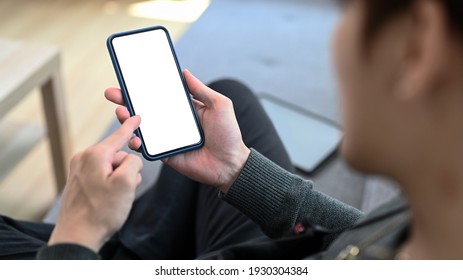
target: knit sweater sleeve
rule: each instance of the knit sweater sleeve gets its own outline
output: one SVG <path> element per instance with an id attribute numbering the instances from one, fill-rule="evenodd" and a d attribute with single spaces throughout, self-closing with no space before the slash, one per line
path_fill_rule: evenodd
<path id="1" fill-rule="evenodd" d="M 64 244 L 59 244 L 43 247 L 37 252 L 36 259 L 41 260 L 99 260 L 100 256 L 89 248 L 76 244 L 66 243 L 62 243 Z"/>
<path id="2" fill-rule="evenodd" d="M 344 229 L 354 224 L 364 213 L 350 206 L 313 189 L 313 183 L 283 169 L 252 148 L 251 153 L 241 173 L 228 192 L 223 196 L 224 200 L 240 210 L 258 224 L 269 237 L 278 237 L 288 233 L 291 228 L 304 217 L 309 217 L 313 223 L 329 229 Z"/>

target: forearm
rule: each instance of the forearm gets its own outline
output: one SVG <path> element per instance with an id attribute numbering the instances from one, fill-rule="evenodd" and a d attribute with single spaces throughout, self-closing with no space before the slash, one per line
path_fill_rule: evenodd
<path id="1" fill-rule="evenodd" d="M 224 197 L 225 200 L 240 210 L 260 225 L 266 234 L 272 237 L 278 237 L 285 234 L 299 221 L 304 217 L 309 216 L 314 223 L 330 229 L 339 229 L 346 228 L 352 225 L 363 215 L 361 211 L 354 208 L 314 190 L 312 182 L 290 173 L 275 164 L 253 149 L 241 173 L 233 185 Z"/>

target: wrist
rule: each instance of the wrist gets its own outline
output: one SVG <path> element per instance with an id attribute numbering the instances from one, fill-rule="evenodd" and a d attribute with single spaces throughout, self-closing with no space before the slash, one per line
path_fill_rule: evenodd
<path id="1" fill-rule="evenodd" d="M 48 245 L 52 245 L 68 243 L 71 244 L 77 244 L 88 248 L 94 251 L 94 252 L 98 252 L 106 241 L 105 235 L 100 231 L 95 229 L 91 230 L 86 229 L 86 227 L 82 226 L 77 226 L 77 230 L 75 226 L 72 230 L 65 230 L 61 228 L 57 225 L 53 231 L 51 236 L 48 242 Z"/>
<path id="2" fill-rule="evenodd" d="M 249 157 L 251 150 L 243 144 L 239 150 L 231 159 L 227 165 L 224 169 L 224 173 L 222 177 L 221 183 L 218 185 L 218 189 L 222 192 L 226 194 L 236 180 L 239 176 L 245 165 Z"/>

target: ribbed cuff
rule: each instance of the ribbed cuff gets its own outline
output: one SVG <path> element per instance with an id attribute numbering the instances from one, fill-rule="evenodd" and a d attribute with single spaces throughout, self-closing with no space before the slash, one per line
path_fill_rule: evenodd
<path id="1" fill-rule="evenodd" d="M 57 244 L 49 246 L 43 247 L 37 252 L 36 258 L 40 260 L 99 260 L 100 256 L 92 250 L 86 247 L 77 244 L 65 243 Z"/>
<path id="2" fill-rule="evenodd" d="M 294 222 L 298 213 L 286 213 L 289 209 L 282 207 L 296 203 L 293 195 L 288 194 L 298 192 L 297 186 L 303 186 L 302 179 L 283 169 L 265 157 L 255 150 L 251 148 L 251 153 L 242 171 L 237 179 L 226 195 L 223 196 L 223 199 L 238 209 L 262 227 L 262 229 L 270 236 L 275 237 L 286 233 Z M 307 192 L 307 186 L 303 189 Z"/>

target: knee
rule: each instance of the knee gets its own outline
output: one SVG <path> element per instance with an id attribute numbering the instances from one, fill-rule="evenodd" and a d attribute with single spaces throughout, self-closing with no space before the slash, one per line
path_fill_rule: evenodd
<path id="1" fill-rule="evenodd" d="M 232 100 L 235 105 L 242 104 L 247 104 L 251 103 L 258 102 L 257 98 L 251 89 L 244 84 L 236 80 L 232 79 L 220 79 L 209 84 L 208 86 L 212 89 L 226 96 Z"/>

